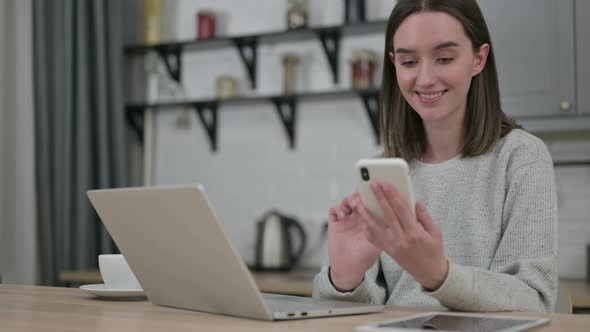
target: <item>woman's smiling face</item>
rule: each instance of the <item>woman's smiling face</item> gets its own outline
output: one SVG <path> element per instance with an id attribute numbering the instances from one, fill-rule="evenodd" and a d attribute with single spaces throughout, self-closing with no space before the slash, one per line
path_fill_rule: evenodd
<path id="1" fill-rule="evenodd" d="M 472 77 L 480 73 L 484 67 L 490 45 L 486 44 L 481 46 L 478 52 L 474 52 L 471 41 L 466 34 L 460 21 L 448 14 L 440 12 L 429 12 L 425 11 L 414 14 L 406 18 L 398 28 L 393 37 L 393 49 L 388 56 L 395 66 L 398 84 L 403 96 L 410 105 L 420 116 L 426 125 L 438 123 L 462 123 L 465 114 L 467 97 Z"/>

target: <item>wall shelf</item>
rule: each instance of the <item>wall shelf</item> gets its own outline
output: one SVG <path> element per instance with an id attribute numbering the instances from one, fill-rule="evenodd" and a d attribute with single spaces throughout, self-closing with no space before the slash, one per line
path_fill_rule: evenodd
<path id="1" fill-rule="evenodd" d="M 382 20 L 359 23 L 319 27 L 314 27 L 292 30 L 269 32 L 237 36 L 221 36 L 216 38 L 204 40 L 189 40 L 169 42 L 164 42 L 156 44 L 136 44 L 126 46 L 124 50 L 127 55 L 144 55 L 149 52 L 154 52 L 162 58 L 171 77 L 181 84 L 182 52 L 204 51 L 235 47 L 238 52 L 246 70 L 252 89 L 256 88 L 257 49 L 260 44 L 271 44 L 318 39 L 320 41 L 335 83 L 339 81 L 338 75 L 340 43 L 342 36 L 348 36 L 362 34 L 384 32 L 387 21 Z"/>
<path id="2" fill-rule="evenodd" d="M 297 101 L 302 100 L 356 96 L 361 98 L 373 130 L 376 143 L 380 144 L 380 138 L 378 117 L 379 99 L 379 89 L 369 89 L 367 90 L 343 90 L 301 93 L 293 95 L 274 95 L 239 97 L 224 99 L 213 99 L 191 100 L 151 103 L 129 103 L 126 107 L 127 118 L 131 127 L 142 142 L 143 138 L 143 116 L 145 112 L 158 111 L 174 111 L 180 108 L 191 108 L 195 110 L 203 127 L 207 134 L 212 152 L 217 150 L 218 118 L 217 113 L 222 105 L 241 105 L 253 103 L 269 102 L 273 104 L 287 135 L 290 148 L 295 148 L 295 128 L 297 116 Z"/>
<path id="3" fill-rule="evenodd" d="M 381 33 L 385 31 L 387 20 L 378 20 L 358 23 L 259 33 L 234 36 L 222 36 L 212 39 L 200 40 L 196 39 L 166 42 L 155 44 L 138 44 L 128 45 L 123 49 L 127 56 L 143 56 L 152 51 L 161 58 L 170 76 L 178 83 L 182 85 L 182 52 L 200 52 L 235 47 L 243 64 L 252 89 L 257 87 L 257 50 L 260 45 L 264 45 L 312 40 L 318 40 L 322 47 L 335 84 L 339 81 L 340 45 L 341 37 L 372 33 Z M 240 97 L 225 99 L 210 99 L 147 103 L 128 103 L 126 107 L 127 120 L 141 142 L 143 142 L 143 122 L 145 112 L 172 110 L 189 107 L 197 112 L 198 118 L 208 137 L 212 151 L 217 151 L 218 113 L 221 105 L 268 102 L 272 103 L 286 133 L 290 148 L 295 148 L 295 132 L 298 102 L 302 99 L 319 98 L 330 98 L 346 96 L 357 96 L 361 98 L 374 133 L 376 143 L 380 143 L 378 116 L 379 92 L 376 88 L 368 90 L 341 90 L 321 92 L 305 92 L 292 95 L 275 95 Z"/>

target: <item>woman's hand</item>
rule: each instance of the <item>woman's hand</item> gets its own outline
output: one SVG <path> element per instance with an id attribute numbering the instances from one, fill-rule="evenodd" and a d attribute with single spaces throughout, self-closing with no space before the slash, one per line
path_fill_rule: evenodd
<path id="1" fill-rule="evenodd" d="M 425 207 L 421 202 L 417 203 L 415 209 L 416 218 L 410 209 L 410 205 L 394 186 L 385 182 L 372 182 L 371 188 L 381 208 L 385 221 L 381 223 L 372 217 L 362 202 L 356 206 L 363 223 L 366 227 L 366 236 L 369 242 L 389 255 L 406 271 L 412 275 L 425 289 L 434 290 L 439 288 L 446 278 L 448 271 L 448 261 L 444 253 L 442 231 L 432 220 Z"/>
<path id="2" fill-rule="evenodd" d="M 355 193 L 346 198 L 339 204 L 330 209 L 328 231 L 328 246 L 330 262 L 330 277 L 334 286 L 340 291 L 350 291 L 357 287 L 363 280 L 366 271 L 375 264 L 381 251 L 370 243 L 364 235 L 365 223 L 361 221 L 357 206 L 361 204 L 359 194 Z"/>

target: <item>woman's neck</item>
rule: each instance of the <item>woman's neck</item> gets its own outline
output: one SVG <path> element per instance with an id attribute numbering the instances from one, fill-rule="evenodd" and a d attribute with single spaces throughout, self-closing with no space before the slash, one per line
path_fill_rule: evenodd
<path id="1" fill-rule="evenodd" d="M 463 149 L 464 143 L 464 132 L 463 123 L 461 122 L 454 126 L 441 126 L 424 124 L 426 133 L 427 145 L 426 150 L 421 157 L 421 161 L 427 163 L 440 163 L 451 159 L 460 154 Z"/>

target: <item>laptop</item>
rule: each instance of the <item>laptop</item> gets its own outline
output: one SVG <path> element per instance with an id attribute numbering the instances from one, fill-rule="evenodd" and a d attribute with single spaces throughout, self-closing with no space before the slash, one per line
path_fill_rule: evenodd
<path id="1" fill-rule="evenodd" d="M 88 191 L 88 197 L 115 242 L 142 286 L 149 300 L 156 305 L 263 320 L 283 320 L 342 315 L 362 314 L 383 311 L 383 305 L 377 305 L 338 301 L 327 301 L 295 296 L 261 293 L 249 271 L 229 239 L 205 194 L 202 185 L 181 186 L 147 187 L 95 190 Z"/>

